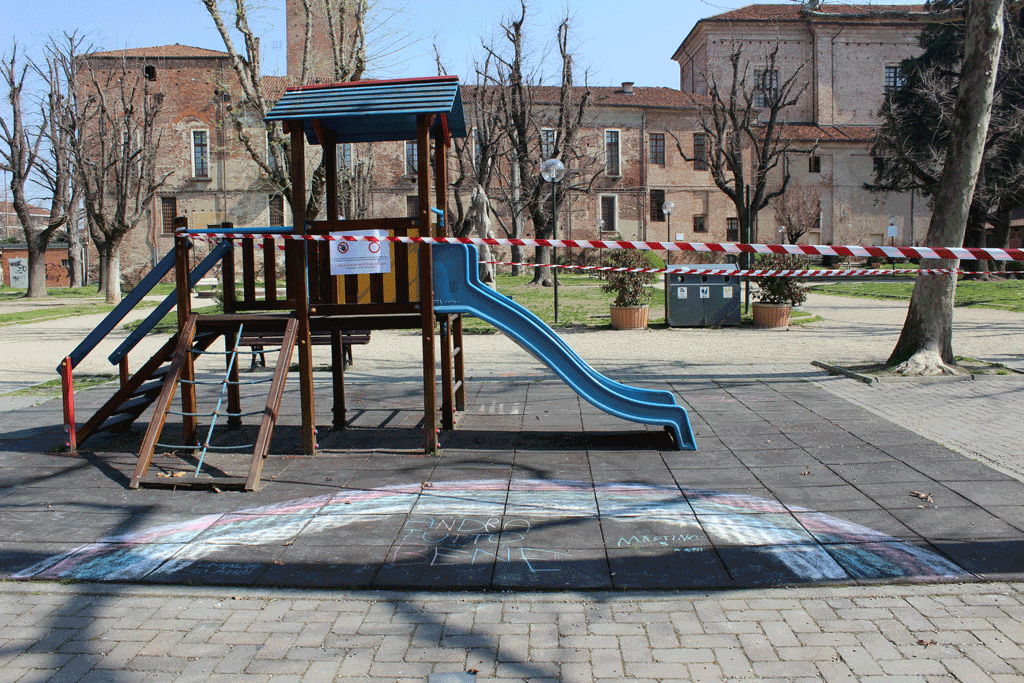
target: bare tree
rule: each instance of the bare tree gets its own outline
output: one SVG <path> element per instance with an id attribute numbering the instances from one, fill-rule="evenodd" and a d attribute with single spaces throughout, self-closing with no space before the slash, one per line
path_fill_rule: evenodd
<path id="1" fill-rule="evenodd" d="M 68 240 L 69 284 L 71 288 L 83 286 L 83 267 L 85 244 L 80 233 L 78 210 L 80 199 L 79 183 L 73 182 L 74 162 L 71 152 L 70 137 L 74 128 L 69 102 L 71 81 L 67 81 L 62 65 L 61 55 L 66 50 L 74 52 L 79 49 L 84 40 L 75 33 L 51 39 L 46 47 L 45 65 L 37 65 L 37 72 L 49 85 L 45 108 L 47 115 L 47 124 L 45 132 L 47 151 L 39 160 L 39 168 L 42 186 L 46 188 L 51 199 L 49 225 L 62 223 Z"/>
<path id="2" fill-rule="evenodd" d="M 508 151 L 493 166 L 498 179 L 497 188 L 507 212 L 508 224 L 503 221 L 500 213 L 496 215 L 507 236 L 517 238 L 524 234 L 527 218 L 531 221 L 537 238 L 546 239 L 552 236 L 555 217 L 568 195 L 577 192 L 589 192 L 598 174 L 596 157 L 588 151 L 584 133 L 591 92 L 586 84 L 586 73 L 583 86 L 575 86 L 574 57 L 570 43 L 572 26 L 570 16 L 564 16 L 557 26 L 556 35 L 560 74 L 558 86 L 541 87 L 542 75 L 528 65 L 530 47 L 524 33 L 527 11 L 525 1 L 521 0 L 519 16 L 505 20 L 501 25 L 505 41 L 499 45 L 484 45 L 487 61 L 495 65 L 487 86 L 497 90 L 497 121 Z M 545 157 L 561 160 L 567 171 L 557 190 L 541 178 L 540 165 Z M 536 268 L 533 283 L 549 286 L 553 283 L 549 268 Z M 537 263 L 548 263 L 551 259 L 551 247 L 536 247 Z M 522 257 L 517 249 L 513 248 L 513 260 L 518 261 Z"/>
<path id="3" fill-rule="evenodd" d="M 249 0 L 231 0 L 234 30 L 242 37 L 242 52 L 236 46 L 232 31 L 225 21 L 220 0 L 202 0 L 222 39 L 243 96 L 241 106 L 232 109 L 231 116 L 238 139 L 265 175 L 269 184 L 291 202 L 290 140 L 278 123 L 262 124 L 279 93 L 269 91 L 267 81 L 262 74 L 260 40 L 250 25 L 249 18 L 252 6 Z M 305 84 L 324 74 L 335 82 L 360 80 L 366 67 L 366 38 L 364 26 L 368 0 L 303 0 L 304 18 L 304 47 L 300 74 L 292 76 L 297 84 Z M 311 175 L 306 216 L 315 217 L 320 213 L 325 198 L 326 174 L 322 157 Z M 319 64 L 322 54 L 314 41 L 318 28 L 326 28 L 331 63 L 328 69 Z M 369 187 L 369 169 L 364 167 L 362 175 L 349 177 L 349 191 L 356 187 Z M 252 127 L 250 115 L 261 123 Z"/>
<path id="4" fill-rule="evenodd" d="M 120 302 L 120 245 L 125 236 L 146 217 L 156 193 L 170 173 L 157 173 L 156 163 L 161 141 L 161 129 L 156 125 L 162 102 L 162 95 L 151 91 L 142 70 L 124 58 L 96 57 L 74 54 L 74 45 L 60 56 L 62 67 L 71 78 L 66 116 L 63 120 L 68 133 L 67 139 L 76 167 L 75 177 L 91 227 L 103 260 L 101 288 L 108 303 Z"/>
<path id="5" fill-rule="evenodd" d="M 946 246 L 963 244 L 968 214 L 982 162 L 1004 30 L 1003 23 L 1005 0 L 980 0 L 968 3 L 966 40 L 957 98 L 953 113 L 953 134 L 949 141 L 933 204 L 933 211 L 924 244 L 928 246 Z M 928 275 L 917 278 L 902 333 L 888 361 L 904 374 L 949 374 L 955 372 L 952 345 L 952 313 L 956 284 L 956 275 Z M 957 260 L 922 259 L 921 268 L 956 268 Z"/>
<path id="6" fill-rule="evenodd" d="M 499 110 L 500 89 L 488 85 L 492 79 L 491 55 L 485 51 L 484 59 L 476 64 L 476 84 L 462 87 L 463 101 L 470 135 L 465 138 L 452 138 L 454 167 L 451 171 L 449 184 L 454 198 L 450 205 L 454 211 L 451 221 L 451 228 L 454 235 L 462 237 L 472 233 L 479 221 L 476 211 L 481 205 L 472 206 L 479 190 L 489 197 L 498 162 L 506 157 L 507 145 Z M 439 75 L 447 75 L 446 70 L 435 47 Z"/>
<path id="7" fill-rule="evenodd" d="M 699 128 L 708 141 L 704 160 L 716 185 L 734 204 L 738 218 L 741 242 L 751 242 L 753 223 L 758 212 L 769 205 L 772 199 L 785 193 L 791 177 L 785 159 L 791 152 L 811 150 L 796 150 L 791 141 L 783 136 L 786 111 L 796 104 L 809 84 L 800 82 L 803 65 L 793 69 L 788 78 L 779 84 L 777 62 L 779 47 L 776 43 L 752 72 L 751 61 L 744 59 L 742 47 L 735 47 L 729 58 L 731 69 L 728 83 L 720 84 L 714 73 L 706 75 L 709 104 L 699 110 Z M 693 157 L 687 156 L 678 137 L 673 134 L 679 154 L 687 161 L 694 161 Z M 773 172 L 780 168 L 780 179 L 773 181 Z"/>
<path id="8" fill-rule="evenodd" d="M 19 56 L 18 45 L 14 43 L 9 55 L 5 56 L 0 64 L 0 74 L 7 89 L 7 99 L 10 109 L 6 116 L 0 116 L 0 157 L 6 170 L 11 174 L 10 187 L 13 208 L 21 223 L 27 246 L 29 279 L 26 296 L 32 298 L 47 296 L 46 251 L 57 230 L 67 222 L 69 176 L 70 170 L 61 148 L 53 149 L 44 144 L 57 124 L 51 109 L 53 102 L 61 98 L 62 87 L 60 78 L 50 79 L 49 90 L 34 116 L 25 109 L 36 110 L 25 91 L 26 76 L 37 67 L 22 52 Z M 41 226 L 37 224 L 26 196 L 26 188 L 31 183 L 40 182 L 40 173 L 45 178 L 53 179 L 54 187 L 48 220 Z M 48 154 L 52 156 L 53 165 L 48 164 Z"/>
<path id="9" fill-rule="evenodd" d="M 796 244 L 801 237 L 813 230 L 820 228 L 821 202 L 821 189 L 815 186 L 791 185 L 784 193 L 773 198 L 770 203 L 781 232 L 780 236 L 784 243 Z"/>

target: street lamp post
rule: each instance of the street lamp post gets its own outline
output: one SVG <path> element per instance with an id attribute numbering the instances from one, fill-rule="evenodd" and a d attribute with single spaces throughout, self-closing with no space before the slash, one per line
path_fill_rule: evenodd
<path id="1" fill-rule="evenodd" d="M 541 163 L 540 169 L 543 179 L 552 184 L 552 240 L 557 240 L 557 208 L 556 197 L 557 183 L 561 181 L 566 172 L 565 166 L 559 159 L 551 158 Z M 558 297 L 558 287 L 557 248 L 553 246 L 552 257 L 553 264 L 554 304 L 554 323 L 558 323 L 559 312 Z"/>
<path id="2" fill-rule="evenodd" d="M 671 201 L 664 201 L 661 206 L 661 210 L 667 221 L 667 241 L 674 241 L 674 237 L 671 230 L 671 216 L 674 209 L 674 203 Z M 668 263 L 670 259 L 670 253 L 666 250 L 666 263 Z"/>

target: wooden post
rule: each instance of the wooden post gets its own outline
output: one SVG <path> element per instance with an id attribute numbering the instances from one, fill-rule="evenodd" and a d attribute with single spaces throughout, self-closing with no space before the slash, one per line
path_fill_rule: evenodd
<path id="1" fill-rule="evenodd" d="M 455 316 L 443 314 L 440 318 L 441 330 L 441 355 L 442 367 L 441 371 L 442 413 L 442 429 L 449 430 L 454 429 L 454 390 L 452 366 L 452 321 Z M 433 232 L 434 236 L 441 237 L 447 236 L 449 232 L 446 204 L 447 196 L 447 163 L 446 154 L 447 150 L 444 126 L 440 126 L 433 135 L 434 151 L 434 201 L 441 214 L 437 221 L 437 227 Z"/>
<path id="2" fill-rule="evenodd" d="M 421 244 L 419 248 L 419 268 L 424 384 L 424 435 L 426 452 L 434 452 L 438 448 L 436 390 L 435 325 L 433 304 L 432 251 L 430 244 Z M 418 186 L 418 224 L 420 236 L 426 237 L 431 235 L 430 224 L 431 218 L 430 147 L 429 132 L 433 116 L 420 114 L 417 118 Z"/>
<path id="3" fill-rule="evenodd" d="M 76 423 L 75 417 L 73 379 L 72 361 L 70 356 L 64 359 L 61 366 L 61 374 L 63 394 L 63 404 L 66 439 L 65 445 L 69 452 L 73 453 L 77 452 Z"/>
<path id="4" fill-rule="evenodd" d="M 188 256 L 190 241 L 187 236 L 178 234 L 175 238 L 176 254 L 176 282 L 178 332 L 180 340 L 191 313 L 191 298 L 190 275 Z M 182 432 L 183 442 L 188 445 L 197 445 L 197 436 L 196 399 L 194 363 L 191 352 L 187 350 L 184 356 L 181 377 L 182 384 L 181 397 L 182 412 L 187 414 L 182 416 Z"/>
<path id="5" fill-rule="evenodd" d="M 316 426 L 313 384 L 309 312 L 308 257 L 309 241 L 302 241 L 295 254 L 299 257 L 299 263 L 288 271 L 288 276 L 300 278 L 295 287 L 297 314 L 299 323 L 298 340 L 300 397 L 302 416 L 302 434 L 303 450 L 306 455 L 313 455 L 316 451 Z M 304 130 L 300 122 L 290 122 L 291 152 L 293 234 L 306 234 L 305 147 Z M 291 359 L 279 358 L 278 362 L 288 363 Z"/>
<path id="6" fill-rule="evenodd" d="M 326 173 L 326 213 L 328 221 L 333 223 L 340 220 L 338 201 L 337 137 L 332 129 L 317 128 L 322 143 Z M 333 391 L 332 424 L 334 429 L 345 429 L 345 417 L 344 356 L 340 331 L 335 329 L 330 332 L 332 359 L 332 385 Z M 340 278 L 329 274 L 330 249 L 334 247 L 334 243 L 328 242 L 326 258 L 323 265 L 326 270 L 321 275 L 323 285 L 321 291 L 329 303 L 336 303 L 340 302 L 339 282 Z"/>
<path id="7" fill-rule="evenodd" d="M 234 243 L 234 239 L 229 239 L 232 245 L 232 250 L 222 258 L 222 292 L 224 304 L 224 311 L 227 315 L 237 312 L 237 303 L 235 273 L 235 263 L 233 247 Z M 233 228 L 233 224 L 229 223 L 221 223 L 221 230 L 225 232 L 230 232 Z"/>

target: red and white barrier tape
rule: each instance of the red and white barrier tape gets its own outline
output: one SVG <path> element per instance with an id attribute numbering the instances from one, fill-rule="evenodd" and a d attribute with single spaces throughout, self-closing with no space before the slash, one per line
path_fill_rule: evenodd
<path id="1" fill-rule="evenodd" d="M 811 270 L 783 270 L 761 269 L 735 270 L 694 267 L 650 268 L 631 268 L 604 266 L 583 266 L 559 264 L 545 264 L 493 261 L 485 261 L 486 264 L 524 267 L 529 268 L 545 267 L 563 270 L 578 270 L 608 272 L 667 273 L 704 275 L 719 275 L 761 277 L 780 277 L 784 276 L 803 277 L 846 277 L 890 275 L 948 274 L 974 272 L 951 269 L 861 269 Z"/>
<path id="2" fill-rule="evenodd" d="M 386 241 L 415 244 L 469 244 L 503 246 L 657 250 L 731 254 L 748 253 L 767 253 L 801 255 L 821 255 L 855 257 L 868 257 L 1024 261 L 1024 249 L 939 247 L 852 246 L 772 244 L 711 243 L 633 241 L 518 239 L 505 238 L 390 236 L 384 238 L 346 235 L 301 235 L 289 233 L 263 234 L 225 233 L 204 233 L 206 237 L 221 239 L 272 239 L 322 241 Z M 193 234 L 186 230 L 180 230 L 179 234 Z"/>

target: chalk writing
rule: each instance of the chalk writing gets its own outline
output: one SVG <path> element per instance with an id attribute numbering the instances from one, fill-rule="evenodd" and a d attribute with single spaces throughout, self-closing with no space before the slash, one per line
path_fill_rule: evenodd
<path id="1" fill-rule="evenodd" d="M 624 537 L 620 537 L 617 543 L 617 547 L 637 545 L 643 543 L 655 543 L 663 546 L 667 546 L 671 543 L 685 543 L 699 541 L 701 538 L 698 534 L 682 534 L 650 535 L 644 534 L 639 536 L 635 535 L 628 538 Z"/>

